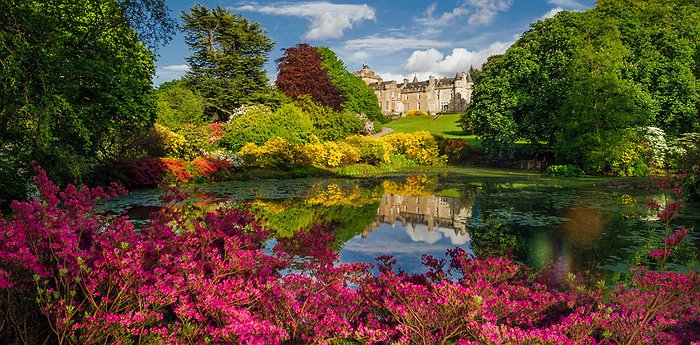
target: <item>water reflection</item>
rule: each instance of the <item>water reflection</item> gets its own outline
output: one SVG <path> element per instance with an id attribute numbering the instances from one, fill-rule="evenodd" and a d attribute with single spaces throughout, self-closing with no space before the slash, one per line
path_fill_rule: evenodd
<path id="1" fill-rule="evenodd" d="M 573 271 L 594 270 L 613 259 L 631 257 L 627 250 L 645 236 L 642 230 L 650 226 L 644 205 L 651 193 L 640 192 L 630 195 L 607 189 L 565 187 L 539 182 L 481 180 L 477 182 L 441 185 L 435 176 L 411 176 L 401 179 L 377 180 L 345 180 L 311 179 L 225 183 L 202 186 L 200 193 L 209 196 L 196 204 L 205 211 L 246 202 L 264 212 L 270 227 L 278 237 L 290 236 L 297 230 L 310 228 L 314 222 L 327 221 L 334 225 L 341 262 L 374 262 L 379 255 L 395 255 L 399 266 L 410 272 L 421 271 L 421 255 L 426 254 L 443 257 L 446 250 L 458 246 L 481 257 L 506 255 L 536 267 L 555 261 L 565 262 Z M 131 209 L 130 216 L 135 218 L 143 217 L 138 211 L 153 210 L 158 192 L 136 192 L 136 199 L 115 200 L 116 209 Z"/>
<path id="2" fill-rule="evenodd" d="M 393 255 L 403 269 L 412 272 L 424 271 L 420 261 L 423 254 L 427 254 L 437 257 L 444 257 L 446 250 L 458 246 L 471 253 L 471 239 L 466 226 L 472 214 L 471 203 L 459 198 L 446 197 L 438 195 L 405 195 L 390 193 L 383 196 L 377 211 L 376 219 L 358 235 L 346 242 L 340 252 L 341 262 L 373 262 L 376 257 L 382 255 Z"/>

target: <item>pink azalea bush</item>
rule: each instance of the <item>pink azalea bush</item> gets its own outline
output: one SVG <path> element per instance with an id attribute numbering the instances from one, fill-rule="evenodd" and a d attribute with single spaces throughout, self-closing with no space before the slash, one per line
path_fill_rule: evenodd
<path id="1" fill-rule="evenodd" d="M 21 342 L 46 329 L 42 343 L 175 344 L 223 343 L 246 344 L 328 344 L 340 339 L 372 344 L 402 343 L 427 344 L 683 344 L 700 341 L 700 277 L 697 272 L 685 274 L 637 269 L 630 284 L 611 288 L 594 287 L 579 278 L 552 274 L 557 268 L 536 273 L 507 259 L 476 259 L 459 249 L 449 250 L 447 261 L 425 256 L 428 273 L 411 275 L 399 270 L 391 257 L 379 257 L 379 275 L 373 275 L 368 264 L 338 264 L 338 254 L 330 245 L 335 238 L 329 226 L 320 223 L 289 238 L 281 239 L 269 250 L 270 233 L 256 212 L 237 209 L 220 209 L 186 221 L 175 207 L 152 215 L 152 224 L 138 231 L 123 217 L 108 219 L 94 212 L 97 199 L 111 197 L 105 190 L 69 186 L 60 191 L 40 169 L 35 180 L 41 195 L 29 202 L 12 202 L 12 213 L 0 223 L 0 341 Z M 663 248 L 677 244 L 683 232 L 669 236 Z M 45 320 L 31 317 L 39 313 Z M 171 194 L 177 200 L 185 195 Z"/>

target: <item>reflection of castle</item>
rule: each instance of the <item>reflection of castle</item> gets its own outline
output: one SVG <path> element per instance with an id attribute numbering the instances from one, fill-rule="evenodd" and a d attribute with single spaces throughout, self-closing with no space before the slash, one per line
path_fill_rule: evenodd
<path id="1" fill-rule="evenodd" d="M 469 240 L 469 235 L 467 231 L 467 223 L 471 217 L 472 213 L 471 205 L 467 205 L 459 199 L 434 195 L 426 196 L 409 196 L 393 194 L 385 194 L 379 207 L 376 221 L 362 233 L 363 238 L 382 223 L 393 224 L 400 222 L 413 241 L 422 241 L 432 243 L 443 236 L 434 232 L 439 229 L 445 236 L 450 238 L 453 244 L 462 244 Z"/>

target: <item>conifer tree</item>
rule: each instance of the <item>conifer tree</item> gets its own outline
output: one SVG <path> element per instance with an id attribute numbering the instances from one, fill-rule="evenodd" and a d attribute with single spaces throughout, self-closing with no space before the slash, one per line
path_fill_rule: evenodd
<path id="1" fill-rule="evenodd" d="M 234 14 L 219 6 L 211 10 L 200 4 L 195 4 L 189 11 L 181 14 L 183 21 L 181 28 L 186 34 L 185 40 L 193 54 L 186 59 L 191 69 L 186 78 L 189 84 L 197 90 L 207 100 L 206 111 L 208 117 L 221 120 L 227 120 L 232 110 L 244 104 L 264 102 L 271 92 L 268 84 L 269 80 L 263 67 L 274 44 L 259 23 L 252 22 L 238 14 Z"/>

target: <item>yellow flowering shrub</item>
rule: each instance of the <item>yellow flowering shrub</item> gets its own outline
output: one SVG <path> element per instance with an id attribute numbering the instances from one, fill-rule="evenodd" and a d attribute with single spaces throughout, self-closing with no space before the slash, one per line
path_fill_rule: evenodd
<path id="1" fill-rule="evenodd" d="M 246 143 L 237 154 L 243 159 L 246 164 L 261 167 L 289 167 L 296 166 L 311 165 L 313 161 L 307 153 L 303 145 L 290 142 L 282 137 L 275 137 L 265 142 L 262 146 L 258 146 L 254 143 Z"/>
<path id="2" fill-rule="evenodd" d="M 414 109 L 415 110 L 410 110 L 406 112 L 406 116 L 424 116 L 428 114 L 426 111 Z"/>
<path id="3" fill-rule="evenodd" d="M 156 123 L 152 129 L 153 133 L 158 139 L 162 153 L 158 156 L 179 158 L 183 158 L 187 150 L 188 146 L 185 137 L 173 131 L 166 127 Z"/>
<path id="4" fill-rule="evenodd" d="M 329 141 L 323 143 L 325 151 L 324 161 L 321 163 L 324 165 L 332 168 L 352 164 L 360 161 L 361 154 L 359 149 L 345 142 L 339 142 Z"/>
<path id="5" fill-rule="evenodd" d="M 359 149 L 360 151 L 360 162 L 373 165 L 377 165 L 383 163 L 387 163 L 390 161 L 390 157 L 394 150 L 391 144 L 388 142 L 379 138 L 356 135 L 354 135 L 349 137 L 343 141 L 350 145 Z"/>
<path id="6" fill-rule="evenodd" d="M 303 148 L 306 154 L 314 165 L 323 165 L 327 158 L 327 152 L 325 147 L 323 143 L 317 142 L 306 144 Z"/>
<path id="7" fill-rule="evenodd" d="M 444 164 L 446 158 L 440 155 L 437 143 L 435 139 L 431 133 L 426 131 L 419 131 L 412 133 L 393 133 L 381 138 L 392 146 L 395 154 L 402 154 L 415 161 L 420 164 L 427 165 L 437 165 Z"/>

